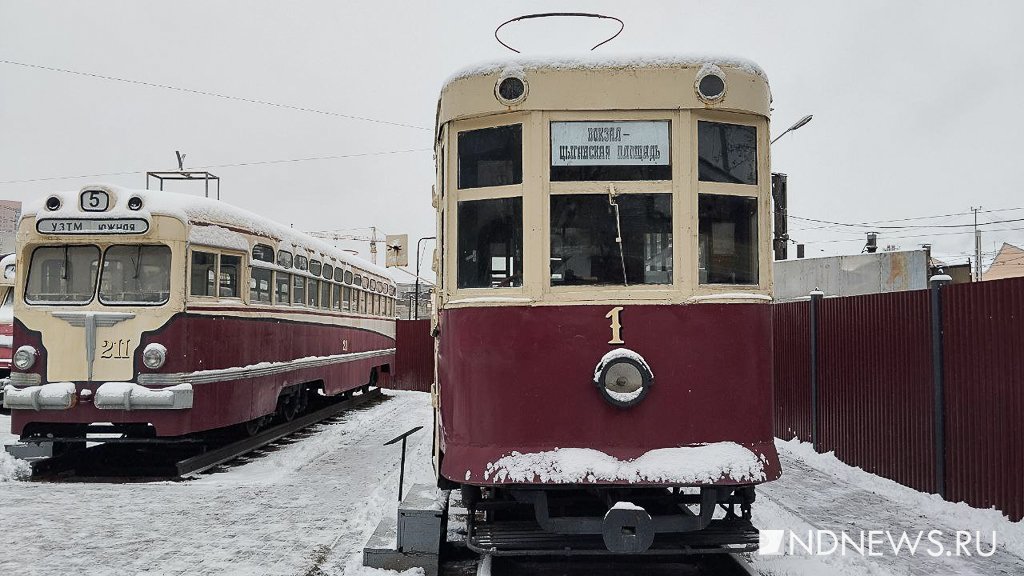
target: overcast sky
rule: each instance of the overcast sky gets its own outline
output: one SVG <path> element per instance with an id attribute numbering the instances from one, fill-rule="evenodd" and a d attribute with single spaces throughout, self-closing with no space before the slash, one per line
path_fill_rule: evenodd
<path id="1" fill-rule="evenodd" d="M 416 238 L 433 235 L 431 131 L 439 88 L 450 73 L 474 61 L 512 56 L 492 39 L 494 27 L 513 16 L 543 11 L 594 11 L 615 15 L 627 23 L 622 36 L 598 50 L 607 54 L 649 52 L 729 54 L 753 59 L 767 71 L 774 99 L 772 130 L 776 134 L 807 113 L 815 119 L 773 146 L 773 170 L 790 174 L 790 215 L 812 219 L 883 226 L 970 223 L 971 215 L 890 223 L 880 221 L 969 212 L 972 206 L 984 206 L 981 222 L 1024 219 L 1021 140 L 1024 117 L 1019 111 L 1024 78 L 1023 2 L 850 1 L 696 2 L 622 2 L 342 1 L 270 2 L 209 0 L 164 2 L 110 1 L 35 2 L 0 0 L 0 60 L 131 80 L 125 82 L 0 62 L 0 198 L 23 201 L 97 180 L 144 188 L 146 170 L 173 169 L 175 149 L 186 152 L 186 168 L 207 167 L 222 178 L 222 199 L 303 230 L 345 230 L 364 235 L 368 226 Z M 510 25 L 507 39 L 526 53 L 567 53 L 587 49 L 612 28 L 599 22 L 559 22 Z M 969 228 L 883 230 L 880 242 L 908 249 L 931 241 L 938 256 L 963 261 L 974 249 Z M 864 229 L 821 225 L 793 218 L 791 236 L 808 244 L 808 256 L 860 252 Z M 986 253 L 1005 240 L 1024 246 L 1024 220 L 987 226 L 983 239 Z M 275 106 L 140 84 L 149 83 L 285 105 Z M 365 244 L 351 245 L 368 256 Z"/>

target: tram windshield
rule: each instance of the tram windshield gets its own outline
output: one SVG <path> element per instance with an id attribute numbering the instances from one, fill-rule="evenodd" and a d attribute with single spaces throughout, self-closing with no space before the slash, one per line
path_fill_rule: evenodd
<path id="1" fill-rule="evenodd" d="M 100 267 L 100 248 L 92 245 L 44 246 L 33 250 L 25 294 L 26 302 L 30 304 L 87 304 L 93 300 L 99 275 L 99 298 L 101 303 L 117 305 L 157 305 L 165 303 L 169 299 L 171 253 L 170 248 L 162 245 L 118 245 L 107 247 Z"/>
<path id="2" fill-rule="evenodd" d="M 92 300 L 95 289 L 100 252 L 98 247 L 89 245 L 84 246 L 65 245 L 61 246 L 45 246 L 37 248 L 33 251 L 26 287 L 25 300 L 31 304 L 86 304 Z"/>
<path id="3" fill-rule="evenodd" d="M 551 200 L 551 285 L 613 285 L 672 284 L 672 194 L 621 194 L 612 205 L 608 195 L 552 195 Z"/>
<path id="4" fill-rule="evenodd" d="M 160 245 L 121 245 L 109 247 L 105 253 L 100 282 L 99 298 L 102 304 L 162 304 L 168 300 L 170 288 L 170 274 L 171 252 L 169 247 Z"/>

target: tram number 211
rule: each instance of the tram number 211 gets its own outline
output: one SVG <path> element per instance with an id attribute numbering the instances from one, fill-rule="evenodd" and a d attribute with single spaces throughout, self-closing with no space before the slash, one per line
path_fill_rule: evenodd
<path id="1" fill-rule="evenodd" d="M 103 340 L 101 344 L 101 352 L 100 357 L 104 359 L 125 359 L 129 358 L 130 344 L 130 339 L 119 339 L 115 340 Z"/>

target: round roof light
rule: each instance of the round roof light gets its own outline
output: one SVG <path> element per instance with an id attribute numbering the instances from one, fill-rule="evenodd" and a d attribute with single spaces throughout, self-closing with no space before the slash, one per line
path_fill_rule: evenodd
<path id="1" fill-rule="evenodd" d="M 501 103 L 509 106 L 521 103 L 526 97 L 528 93 L 528 86 L 523 78 L 516 76 L 505 76 L 498 81 L 495 86 L 495 96 Z"/>
<path id="2" fill-rule="evenodd" d="M 698 74 L 695 85 L 698 95 L 704 102 L 713 102 L 721 100 L 725 96 L 726 84 L 723 71 L 716 66 L 711 65 L 704 68 Z"/>
<path id="3" fill-rule="evenodd" d="M 143 202 L 141 198 L 137 196 L 134 196 L 128 199 L 127 206 L 131 211 L 137 211 L 141 209 L 143 205 Z"/>
<path id="4" fill-rule="evenodd" d="M 51 196 L 46 200 L 45 205 L 46 209 L 50 211 L 56 211 L 61 207 L 62 203 L 59 197 L 55 196 Z"/>

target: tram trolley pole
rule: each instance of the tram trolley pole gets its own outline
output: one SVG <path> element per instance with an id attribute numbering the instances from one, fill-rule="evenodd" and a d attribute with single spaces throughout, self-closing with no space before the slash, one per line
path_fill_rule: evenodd
<path id="1" fill-rule="evenodd" d="M 404 478 L 404 468 L 406 457 L 407 437 L 423 428 L 423 426 L 418 426 L 411 429 L 383 444 L 384 447 L 395 443 L 401 440 L 402 450 L 401 454 L 400 473 L 398 497 L 398 502 L 402 501 Z"/>

